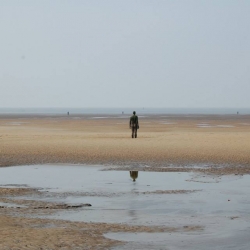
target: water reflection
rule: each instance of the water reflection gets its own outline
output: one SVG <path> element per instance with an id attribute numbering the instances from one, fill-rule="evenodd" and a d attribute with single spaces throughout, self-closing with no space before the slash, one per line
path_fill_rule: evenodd
<path id="1" fill-rule="evenodd" d="M 138 171 L 130 171 L 130 176 L 133 180 L 135 182 L 138 177 Z"/>
<path id="2" fill-rule="evenodd" d="M 139 219 L 138 214 L 138 207 L 140 207 L 140 201 L 138 199 L 138 190 L 137 185 L 131 185 L 131 196 L 128 203 L 128 211 L 127 215 L 129 219 L 129 222 L 134 223 L 136 223 L 138 220 Z"/>

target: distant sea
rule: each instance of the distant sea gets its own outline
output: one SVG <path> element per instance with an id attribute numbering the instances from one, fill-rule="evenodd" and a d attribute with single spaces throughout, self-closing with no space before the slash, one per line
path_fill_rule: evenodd
<path id="1" fill-rule="evenodd" d="M 67 114 L 68 111 L 71 114 L 106 114 L 110 115 L 125 114 L 131 114 L 135 110 L 137 114 L 141 115 L 144 114 L 181 114 L 185 115 L 200 114 L 213 114 L 217 115 L 236 114 L 238 113 L 243 115 L 250 114 L 250 108 L 191 108 L 0 108 L 0 114 L 41 114 L 58 115 Z"/>

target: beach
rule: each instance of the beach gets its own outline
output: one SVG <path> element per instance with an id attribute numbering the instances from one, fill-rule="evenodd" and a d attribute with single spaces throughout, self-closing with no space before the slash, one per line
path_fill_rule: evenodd
<path id="1" fill-rule="evenodd" d="M 132 139 L 130 133 L 128 116 L 100 116 L 96 115 L 76 116 L 17 116 L 12 115 L 0 117 L 0 129 L 1 153 L 0 166 L 22 165 L 27 164 L 50 163 L 100 164 L 122 165 L 143 164 L 155 167 L 168 167 L 172 165 L 183 166 L 194 164 L 207 164 L 211 166 L 218 164 L 227 165 L 236 169 L 240 166 L 246 166 L 246 169 L 241 171 L 248 171 L 250 160 L 249 152 L 250 148 L 250 116 L 223 115 L 213 116 L 192 115 L 188 116 L 162 115 L 140 117 L 140 128 L 138 132 L 138 138 Z"/>
<path id="2" fill-rule="evenodd" d="M 159 172 L 185 172 L 200 173 L 210 176 L 237 176 L 250 174 L 250 115 L 173 115 L 163 114 L 139 116 L 139 123 L 138 138 L 131 138 L 131 131 L 129 127 L 129 115 L 90 115 L 28 115 L 11 115 L 0 115 L 0 167 L 6 167 L 27 165 L 60 164 L 72 165 L 103 166 L 115 170 L 131 170 Z M 39 213 L 49 213 L 45 203 L 36 201 L 26 202 L 18 197 L 24 195 L 39 195 L 37 190 L 20 187 L 12 188 L 8 186 L 0 188 L 0 202 L 10 203 L 13 197 L 19 201 L 20 205 L 27 205 L 26 209 L 13 207 L 8 208 L 4 206 L 0 209 L 1 235 L 0 249 L 108 249 L 123 244 L 118 240 L 107 239 L 103 234 L 111 232 L 140 232 L 144 233 L 153 232 L 199 232 L 204 229 L 201 225 L 195 226 L 178 225 L 169 227 L 156 227 L 109 223 L 75 222 L 37 218 L 27 216 L 34 213 L 34 207 L 41 206 Z"/>

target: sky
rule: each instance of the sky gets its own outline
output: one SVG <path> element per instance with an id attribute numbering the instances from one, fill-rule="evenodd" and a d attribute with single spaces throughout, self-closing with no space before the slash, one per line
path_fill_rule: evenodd
<path id="1" fill-rule="evenodd" d="M 71 108 L 126 107 L 182 108 L 250 108 L 250 0 L 108 0 L 0 0 L 0 108 L 67 107 Z"/>

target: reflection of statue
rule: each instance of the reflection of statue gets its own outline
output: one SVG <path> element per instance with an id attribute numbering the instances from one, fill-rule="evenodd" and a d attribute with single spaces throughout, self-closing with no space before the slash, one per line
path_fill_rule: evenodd
<path id="1" fill-rule="evenodd" d="M 130 171 L 130 176 L 133 180 L 135 183 L 135 181 L 138 177 L 138 171 Z"/>

